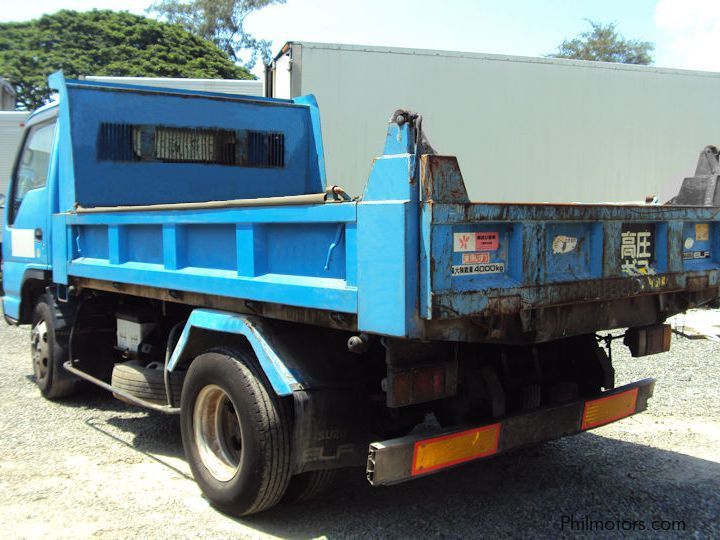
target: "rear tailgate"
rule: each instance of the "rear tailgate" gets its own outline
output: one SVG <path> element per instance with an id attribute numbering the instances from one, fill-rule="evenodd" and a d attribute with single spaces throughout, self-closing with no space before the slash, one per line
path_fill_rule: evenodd
<path id="1" fill-rule="evenodd" d="M 435 188 L 434 199 L 425 200 L 423 208 L 423 248 L 421 270 L 421 316 L 429 320 L 521 314 L 532 310 L 602 301 L 607 308 L 616 300 L 675 292 L 702 292 L 703 298 L 716 296 L 720 266 L 718 208 L 644 205 L 516 204 L 487 204 L 452 201 L 453 196 Z M 433 156 L 429 165 L 434 185 L 457 186 L 463 179 L 448 177 L 460 174 L 456 167 L 443 162 L 445 158 Z M 659 316 L 682 307 L 678 304 L 670 307 L 658 306 Z"/>

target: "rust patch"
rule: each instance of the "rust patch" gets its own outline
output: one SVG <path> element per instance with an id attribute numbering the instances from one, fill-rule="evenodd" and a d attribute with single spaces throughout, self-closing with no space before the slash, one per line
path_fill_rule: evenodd
<path id="1" fill-rule="evenodd" d="M 420 175 L 423 194 L 423 200 L 434 202 L 461 203 L 469 202 L 468 196 L 456 156 L 422 155 L 421 160 L 421 168 Z"/>
<path id="2" fill-rule="evenodd" d="M 522 308 L 522 301 L 521 296 L 517 295 L 511 296 L 503 296 L 491 298 L 488 299 L 488 305 L 484 312 L 486 314 L 491 316 L 496 315 L 514 314 L 519 312 Z"/>
<path id="3" fill-rule="evenodd" d="M 709 287 L 709 281 L 708 276 L 691 276 L 687 278 L 687 287 L 689 291 L 696 291 L 703 290 Z"/>

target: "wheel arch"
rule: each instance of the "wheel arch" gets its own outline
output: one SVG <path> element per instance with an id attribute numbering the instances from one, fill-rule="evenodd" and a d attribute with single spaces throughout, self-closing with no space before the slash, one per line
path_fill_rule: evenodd
<path id="1" fill-rule="evenodd" d="M 249 346 L 257 358 L 260 367 L 277 396 L 289 396 L 295 391 L 304 389 L 303 382 L 286 365 L 272 340 L 277 334 L 274 327 L 262 318 L 241 314 L 205 309 L 195 309 L 188 319 L 168 363 L 168 372 L 177 368 L 189 365 L 196 356 L 211 347 L 222 346 L 238 347 Z"/>
<path id="2" fill-rule="evenodd" d="M 46 288 L 51 283 L 49 272 L 43 270 L 29 269 L 24 272 L 21 290 L 20 301 L 18 324 L 30 324 L 32 321 L 33 311 L 36 303 L 39 297 L 46 292 Z"/>
<path id="3" fill-rule="evenodd" d="M 168 371 L 189 366 L 195 357 L 209 349 L 226 347 L 230 349 L 249 346 L 256 356 L 260 370 L 278 397 L 292 396 L 294 411 L 293 445 L 294 451 L 294 473 L 359 465 L 366 463 L 369 425 L 365 403 L 363 378 L 357 371 L 357 356 L 347 350 L 347 334 L 338 331 L 319 329 L 276 321 L 255 316 L 198 308 L 193 311 L 187 321 L 168 363 Z"/>

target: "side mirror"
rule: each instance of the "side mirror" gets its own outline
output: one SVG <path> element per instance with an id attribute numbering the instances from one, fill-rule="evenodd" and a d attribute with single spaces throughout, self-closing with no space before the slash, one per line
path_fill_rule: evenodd
<path id="1" fill-rule="evenodd" d="M 5 207 L 5 199 L 6 199 L 4 194 L 0 194 L 0 209 L 4 209 Z"/>

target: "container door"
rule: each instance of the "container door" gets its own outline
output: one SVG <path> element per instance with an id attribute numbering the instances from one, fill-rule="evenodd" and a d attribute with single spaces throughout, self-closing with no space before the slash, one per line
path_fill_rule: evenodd
<path id="1" fill-rule="evenodd" d="M 44 270 L 49 268 L 49 223 L 48 176 L 50 165 L 52 143 L 55 135 L 55 119 L 31 126 L 27 131 L 20 154 L 13 170 L 11 185 L 6 198 L 5 226 L 3 232 L 3 286 L 5 293 L 3 304 L 5 314 L 17 320 L 23 277 L 28 269 Z"/>

